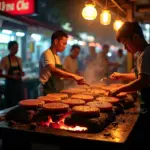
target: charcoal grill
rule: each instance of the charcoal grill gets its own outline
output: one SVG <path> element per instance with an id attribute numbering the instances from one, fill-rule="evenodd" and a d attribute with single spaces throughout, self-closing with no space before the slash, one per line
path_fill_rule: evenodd
<path id="1" fill-rule="evenodd" d="M 135 125 L 139 116 L 140 106 L 139 102 L 137 100 L 133 108 L 127 109 L 124 114 L 117 115 L 116 120 L 116 121 L 107 126 L 104 130 L 99 133 L 82 133 L 78 132 L 78 133 L 64 130 L 51 128 L 47 127 L 41 127 L 37 126 L 34 130 L 29 128 L 28 126 L 23 125 L 12 127 L 9 126 L 7 121 L 0 121 L 0 136 L 2 140 L 2 146 L 3 150 L 6 150 L 13 149 L 13 148 L 9 146 L 13 143 L 15 150 L 20 149 L 29 149 L 31 143 L 51 144 L 55 144 L 60 146 L 61 148 L 66 150 L 71 149 L 79 149 L 80 147 L 86 149 L 92 149 L 97 147 L 103 147 L 103 145 L 105 149 L 120 149 L 125 150 L 131 144 L 129 144 L 132 138 L 132 132 L 131 132 Z M 11 108 L 0 111 L 0 116 L 2 117 L 3 116 L 12 109 L 15 109 L 13 108 L 15 107 Z"/>

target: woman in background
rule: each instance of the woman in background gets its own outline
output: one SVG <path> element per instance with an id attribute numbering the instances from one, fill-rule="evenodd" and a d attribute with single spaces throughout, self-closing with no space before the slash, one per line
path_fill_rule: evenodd
<path id="1" fill-rule="evenodd" d="M 5 100 L 6 108 L 11 107 L 17 105 L 20 100 L 23 99 L 23 93 L 22 78 L 20 77 L 24 76 L 24 72 L 22 70 L 22 62 L 21 58 L 17 57 L 16 55 L 18 51 L 18 43 L 15 41 L 10 41 L 8 44 L 9 55 L 2 58 L 0 65 L 0 76 L 6 78 L 5 83 L 5 91 L 4 96 L 5 94 Z M 4 72 L 5 74 L 2 73 Z"/>

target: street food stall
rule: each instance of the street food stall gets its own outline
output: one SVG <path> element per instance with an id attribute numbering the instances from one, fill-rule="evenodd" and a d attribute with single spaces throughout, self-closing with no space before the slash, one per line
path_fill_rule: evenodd
<path id="1" fill-rule="evenodd" d="M 117 83 L 113 84 L 107 84 L 100 82 L 98 82 L 89 86 L 80 86 L 68 89 L 63 90 L 58 93 L 49 94 L 46 96 L 41 96 L 34 99 L 28 99 L 20 101 L 17 106 L 7 109 L 0 111 L 0 137 L 2 140 L 2 146 L 3 150 L 8 150 L 14 148 L 15 150 L 24 149 L 30 149 L 32 143 L 51 144 L 59 145 L 61 149 L 76 149 L 82 147 L 85 149 L 92 149 L 98 147 L 102 147 L 106 149 L 117 149 L 128 150 L 131 145 L 133 135 L 133 131 L 139 117 L 140 109 L 140 102 L 138 96 L 136 92 L 123 93 L 119 93 L 116 97 L 108 97 L 108 90 L 121 86 L 122 84 Z M 131 0 L 127 6 L 122 0 L 121 7 L 116 0 L 111 0 L 108 4 L 113 10 L 117 7 L 123 14 L 123 16 L 127 17 L 129 21 L 133 20 L 132 14 L 134 1 Z M 143 11 L 147 8 L 145 6 L 141 7 L 138 4 L 137 9 L 139 11 Z M 98 0 L 97 5 L 102 5 Z M 129 64 L 129 69 L 133 66 Z M 126 8 L 127 12 L 124 10 Z M 132 61 L 127 61 L 130 63 Z"/>
<path id="2" fill-rule="evenodd" d="M 54 144 L 59 145 L 61 149 L 69 149 L 74 143 L 78 143 L 71 148 L 75 149 L 80 146 L 83 146 L 87 149 L 91 149 L 93 145 L 101 146 L 105 145 L 106 148 L 125 149 L 130 148 L 130 143 L 132 139 L 132 131 L 137 121 L 139 116 L 140 106 L 136 93 L 122 93 L 115 97 L 107 97 L 107 89 L 122 85 L 120 84 L 112 84 L 108 85 L 100 83 L 96 83 L 89 87 L 85 86 L 81 86 L 73 88 L 63 90 L 59 93 L 49 94 L 46 96 L 41 96 L 36 99 L 29 99 L 20 101 L 18 105 L 14 107 L 4 110 L 0 111 L 0 136 L 2 139 L 3 149 L 8 149 L 13 146 L 17 146 L 18 149 L 21 148 L 23 143 L 28 150 L 32 143 L 41 143 Z M 13 138 L 15 135 L 15 139 Z"/>

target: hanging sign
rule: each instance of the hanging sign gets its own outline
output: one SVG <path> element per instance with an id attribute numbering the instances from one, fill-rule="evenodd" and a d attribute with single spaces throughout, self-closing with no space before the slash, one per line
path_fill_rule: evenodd
<path id="1" fill-rule="evenodd" d="M 6 12 L 11 14 L 14 15 L 27 15 L 35 13 L 35 0 L 0 0 L 0 11 Z"/>

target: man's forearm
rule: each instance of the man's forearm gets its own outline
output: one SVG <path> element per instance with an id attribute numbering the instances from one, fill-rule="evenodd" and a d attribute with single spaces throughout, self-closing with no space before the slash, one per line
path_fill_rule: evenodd
<path id="1" fill-rule="evenodd" d="M 121 79 L 122 77 L 125 81 L 126 80 L 132 81 L 136 79 L 135 73 L 123 73 L 122 75 L 121 73 Z"/>
<path id="2" fill-rule="evenodd" d="M 145 88 L 145 83 L 141 82 L 142 81 L 138 79 L 134 81 L 133 81 L 128 84 L 126 84 L 126 85 L 119 88 L 119 92 L 125 92 L 136 91 L 142 89 L 144 86 Z"/>
<path id="3" fill-rule="evenodd" d="M 64 70 L 54 67 L 49 66 L 49 68 L 53 73 L 57 73 L 56 74 L 65 78 L 73 78 L 74 76 L 75 75 Z"/>

